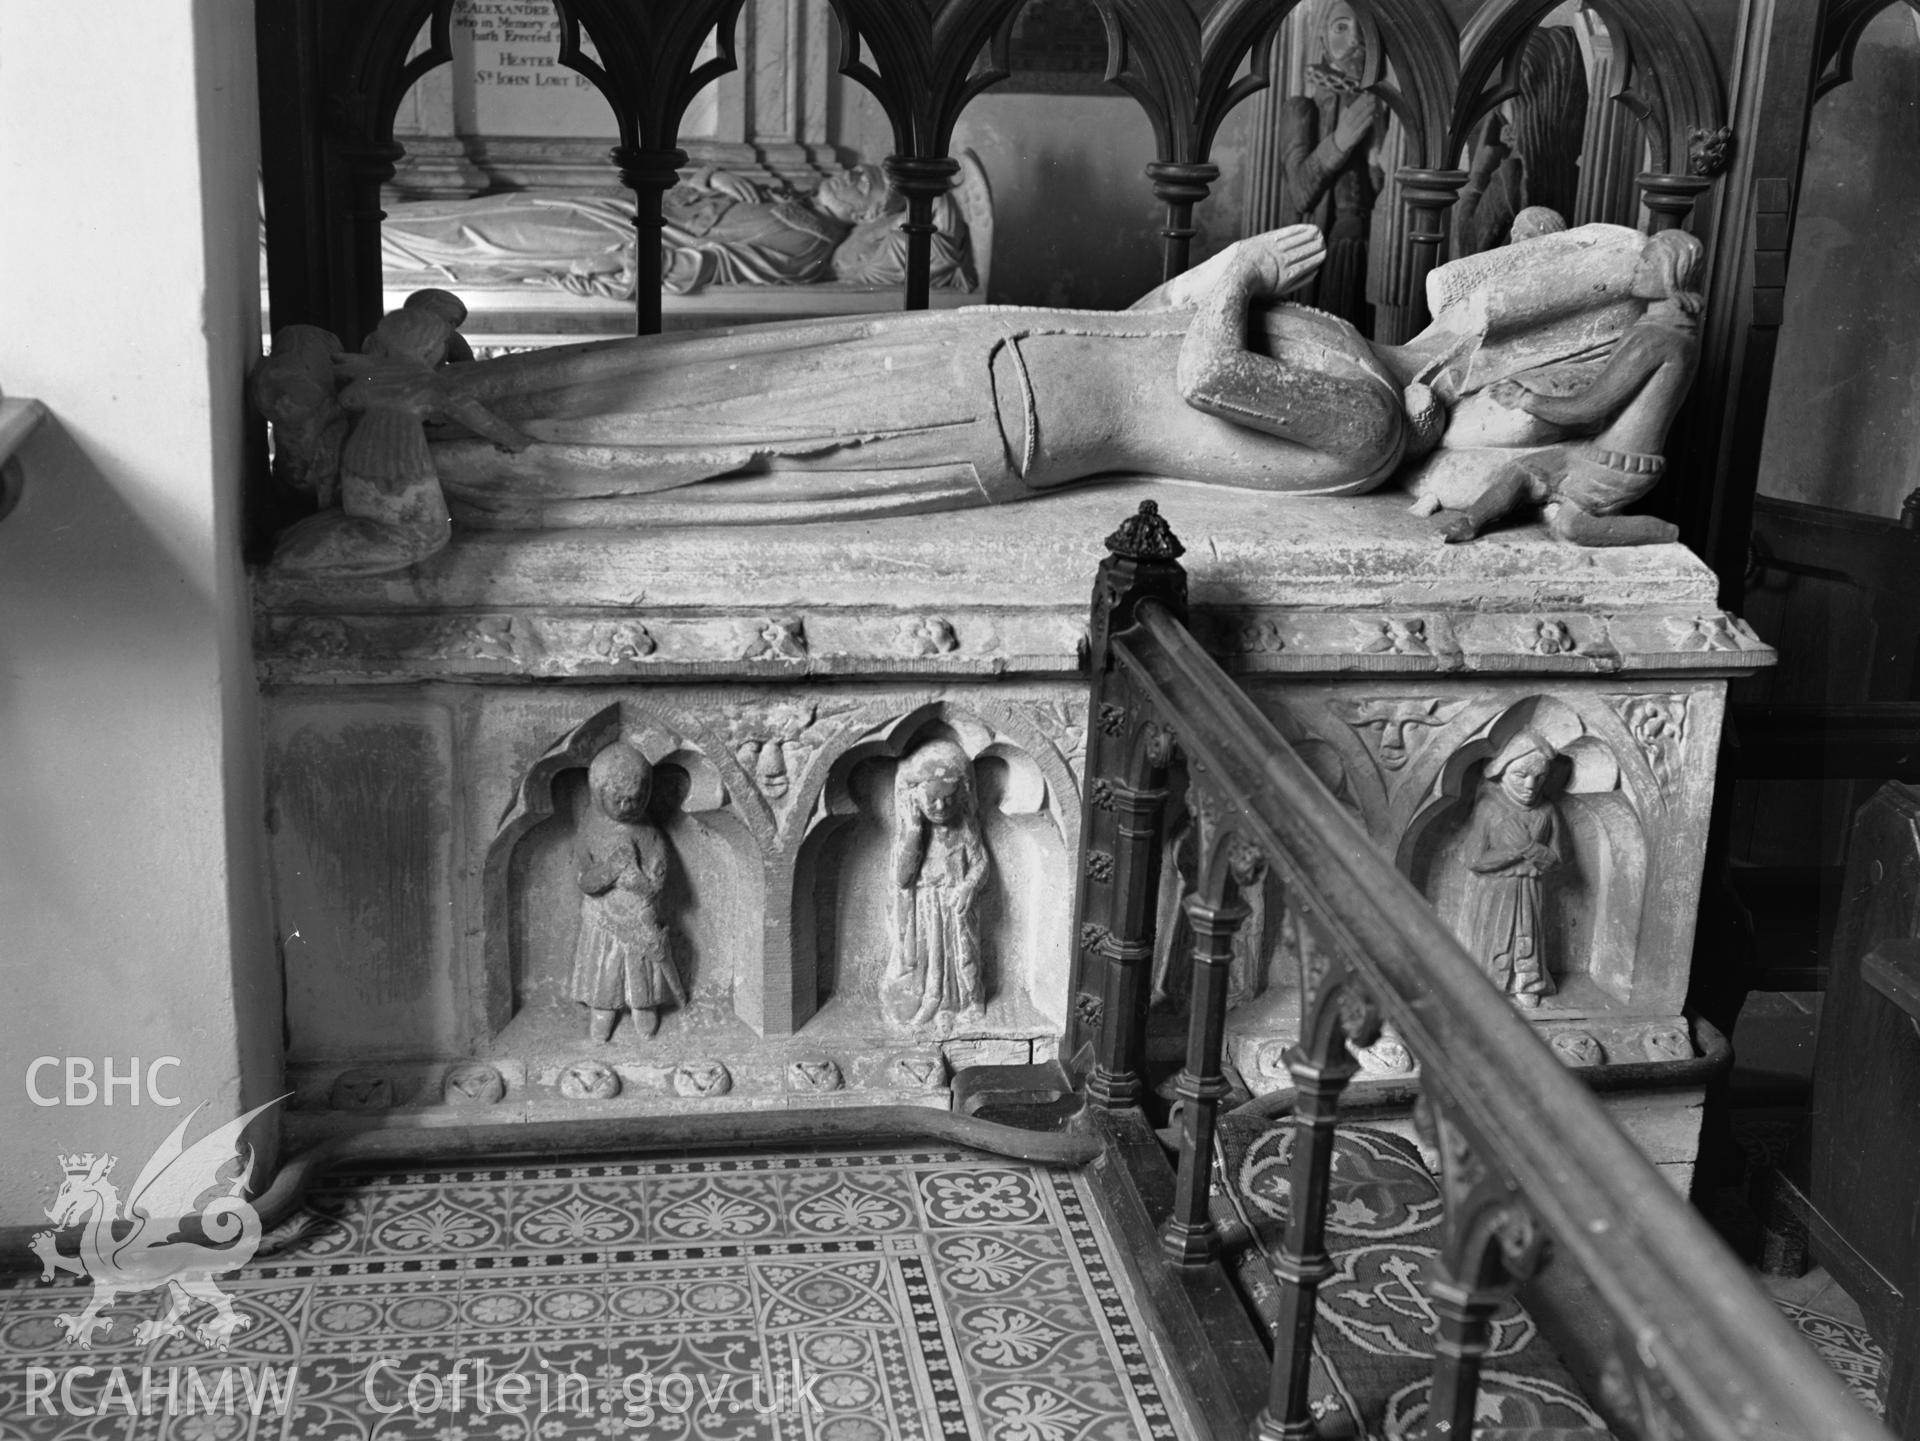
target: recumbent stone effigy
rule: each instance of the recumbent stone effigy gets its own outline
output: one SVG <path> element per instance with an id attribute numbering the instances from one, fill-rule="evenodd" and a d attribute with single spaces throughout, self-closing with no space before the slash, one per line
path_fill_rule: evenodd
<path id="1" fill-rule="evenodd" d="M 1187 540 L 1195 625 L 1332 790 L 1470 942 L 1485 914 L 1471 881 L 1476 809 L 1516 763 L 1511 738 L 1531 734 L 1559 758 L 1546 799 L 1556 861 L 1522 886 L 1538 976 L 1526 1014 L 1571 1064 L 1701 1064 L 1676 1058 L 1725 684 L 1771 655 L 1715 603 L 1713 576 L 1677 546 L 1569 546 L 1523 514 L 1569 503 L 1554 468 L 1629 411 L 1661 430 L 1680 394 L 1614 358 L 1686 268 L 1648 262 L 1673 246 L 1618 227 L 1580 227 L 1442 266 L 1431 279 L 1435 324 L 1406 347 L 1372 347 L 1344 323 L 1280 298 L 1317 263 L 1322 241 L 1298 229 L 1240 244 L 1120 313 L 983 308 L 627 340 L 406 371 L 421 399 L 402 489 L 443 497 L 450 531 L 332 507 L 299 524 L 257 578 L 257 654 L 265 685 L 276 885 L 287 955 L 295 1129 L 327 1133 L 336 1081 L 377 1072 L 391 1108 L 437 1113 L 455 1070 L 484 1063 L 501 1076 L 486 1104 L 520 1115 L 945 1101 L 956 1068 L 1052 1058 L 1075 1008 L 1070 876 L 1102 859 L 1078 854 L 1087 711 L 1079 659 L 1100 538 L 1148 495 Z M 579 856 L 597 824 L 589 768 L 615 745 L 652 768 L 653 794 L 637 826 L 660 842 L 656 915 L 670 922 L 678 988 L 623 997 L 637 1024 L 583 1026 L 576 975 L 585 920 Z M 346 496 L 354 420 L 330 368 L 355 369 L 321 331 L 284 336 L 254 384 L 275 409 L 281 471 L 321 497 Z M 1252 1090 L 1284 1085 L 1278 1058 L 1297 1026 L 1297 925 L 1275 891 L 1237 959 L 1227 1050 Z M 1629 1121 L 1678 1177 L 1691 1162 L 1697 1117 L 1684 1087 Z M 1584 396 L 1612 369 L 1581 421 L 1482 424 L 1504 395 Z M 1506 527 L 1448 546 L 1441 531 L 1517 473 Z M 1185 994 L 1172 964 L 1160 1003 L 1172 1037 Z M 1383 1044 L 1363 1064 L 1401 1070 L 1406 1048 Z M 590 1063 L 613 1087 L 567 1080 Z"/>

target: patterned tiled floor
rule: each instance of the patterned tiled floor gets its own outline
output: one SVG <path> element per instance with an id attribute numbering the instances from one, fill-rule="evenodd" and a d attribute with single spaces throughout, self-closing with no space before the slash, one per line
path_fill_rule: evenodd
<path id="1" fill-rule="evenodd" d="M 954 1151 L 668 1161 L 334 1178 L 309 1201 L 320 1222 L 293 1246 L 220 1283 L 252 1321 L 222 1358 L 189 1336 L 140 1343 L 133 1325 L 160 1312 L 154 1292 L 111 1309 L 117 1323 L 86 1353 L 70 1347 L 53 1318 L 85 1303 L 82 1283 L 14 1278 L 0 1293 L 0 1438 L 168 1441 L 570 1441 L 574 1438 L 710 1438 L 714 1441 L 1113 1441 L 1174 1436 L 1167 1403 L 1147 1367 L 1132 1310 L 1076 1177 Z M 235 1414 L 169 1411 L 166 1398 L 215 1384 L 222 1366 L 234 1370 Z M 297 1389 L 285 1415 L 258 1389 L 298 1365 Z M 28 1416 L 29 1386 L 51 1396 Z"/>
<path id="2" fill-rule="evenodd" d="M 1859 1308 L 1823 1270 L 1817 1269 L 1800 1278 L 1766 1277 L 1758 1278 L 1783 1314 L 1865 1409 L 1877 1417 L 1884 1415 L 1884 1404 L 1878 1393 L 1886 1356 L 1865 1327 Z"/>
<path id="3" fill-rule="evenodd" d="M 1315 1339 L 1313 1406 L 1317 1417 L 1367 1441 L 1393 1441 L 1416 1432 L 1424 1416 L 1436 1321 L 1420 1282 L 1433 1257 L 1441 1199 L 1437 1185 L 1410 1145 L 1395 1136 L 1355 1124 L 1340 1130 L 1333 1166 L 1326 1233 L 1336 1270 L 1320 1292 L 1321 1329 Z M 1219 1133 L 1225 1171 L 1235 1182 L 1219 1217 L 1242 1243 L 1229 1254 L 1239 1282 L 1270 1327 L 1279 1300 L 1270 1262 L 1288 1213 L 1292 1127 L 1228 1120 Z M 1506 1429 L 1596 1427 L 1603 1425 L 1522 1309 L 1510 1301 L 1494 1318 L 1492 1343 L 1479 1397 L 1478 1423 Z M 1885 1358 L 1862 1325 L 1859 1310 L 1822 1271 L 1797 1279 L 1757 1278 L 1789 1321 L 1867 1410 L 1878 1417 L 1884 1408 L 1875 1392 Z"/>
<path id="4" fill-rule="evenodd" d="M 1426 1294 L 1426 1276 L 1438 1254 L 1442 1193 L 1413 1146 L 1402 1138 L 1365 1125 L 1342 1126 L 1332 1162 L 1326 1232 L 1335 1270 L 1320 1289 L 1311 1386 L 1312 1412 L 1327 1430 L 1367 1441 L 1395 1441 L 1423 1432 L 1438 1320 Z M 1290 1208 L 1293 1126 L 1227 1118 L 1219 1133 L 1224 1173 L 1233 1180 L 1228 1205 L 1229 1264 L 1269 1330 L 1275 1323 L 1280 1297 L 1272 1268 Z M 1603 1424 L 1522 1308 L 1510 1300 L 1495 1315 L 1478 1398 L 1477 1423 L 1515 1432 L 1602 1428 Z"/>

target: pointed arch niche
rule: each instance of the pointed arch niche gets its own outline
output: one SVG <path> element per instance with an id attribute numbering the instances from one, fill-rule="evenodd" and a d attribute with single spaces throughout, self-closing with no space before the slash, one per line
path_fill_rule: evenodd
<path id="1" fill-rule="evenodd" d="M 1056 754 L 1036 738 L 1008 732 L 1017 728 L 1011 717 L 986 718 L 948 702 L 931 702 L 854 740 L 830 761 L 793 871 L 795 969 L 814 975 L 819 1011 L 810 1026 L 870 1033 L 882 1028 L 924 1040 L 966 1040 L 1059 1034 L 1065 1015 L 1071 897 L 1068 837 L 1078 830 L 1078 795 Z M 899 766 L 917 748 L 937 739 L 957 744 L 971 763 L 974 795 L 991 870 L 976 906 L 985 984 L 985 1018 L 944 1020 L 917 1028 L 887 1022 L 881 1006 L 881 982 L 891 944 L 890 917 L 897 888 L 891 873 L 895 776 Z"/>
<path id="2" fill-rule="evenodd" d="M 1522 728 L 1535 730 L 1559 753 L 1548 774 L 1545 801 L 1558 811 L 1561 864 L 1543 878 L 1543 942 L 1555 992 L 1544 1000 L 1541 1013 L 1593 1014 L 1632 1006 L 1647 954 L 1640 941 L 1649 888 L 1649 840 L 1644 803 L 1623 780 L 1621 761 L 1607 741 L 1592 733 L 1572 706 L 1542 695 L 1515 702 L 1450 754 L 1435 781 L 1435 795 L 1416 815 L 1401 844 L 1397 862 L 1472 952 L 1467 920 L 1473 876 L 1461 853 L 1488 763 Z"/>
<path id="3" fill-rule="evenodd" d="M 664 840 L 669 859 L 660 907 L 686 1003 L 661 1012 L 658 1037 L 637 1039 L 626 1016 L 614 1034 L 614 1047 L 671 1050 L 694 1035 L 731 1022 L 738 959 L 752 955 L 763 901 L 762 869 L 752 835 L 729 806 L 722 771 L 700 748 L 642 707 L 617 703 L 605 707 L 555 740 L 527 769 L 488 849 L 484 871 L 483 1034 L 517 1050 L 573 1047 L 586 1036 L 586 1012 L 569 995 L 573 956 L 581 919 L 581 893 L 575 877 L 574 842 L 588 807 L 587 768 L 607 745 L 626 744 L 641 752 L 655 767 L 649 818 Z"/>

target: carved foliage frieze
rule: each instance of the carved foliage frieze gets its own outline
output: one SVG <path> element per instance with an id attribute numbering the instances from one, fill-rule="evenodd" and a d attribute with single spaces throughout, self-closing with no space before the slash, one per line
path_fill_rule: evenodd
<path id="1" fill-rule="evenodd" d="M 1765 649 L 1764 645 L 1745 622 L 1724 612 L 1704 616 L 1671 618 L 1668 623 L 1668 632 L 1675 649 L 1681 652 L 1736 652 Z"/>
<path id="2" fill-rule="evenodd" d="M 1670 801 L 1678 794 L 1684 782 L 1686 750 L 1689 738 L 1689 715 L 1690 697 L 1684 694 L 1633 694 L 1629 695 L 1610 695 L 1608 699 L 1644 755 L 1664 798 Z"/>
<path id="3" fill-rule="evenodd" d="M 1546 616 L 1526 623 L 1521 632 L 1520 643 L 1523 649 L 1542 656 L 1572 655 L 1580 652 L 1581 647 L 1567 621 Z"/>
<path id="4" fill-rule="evenodd" d="M 952 623 L 943 616 L 931 615 L 903 620 L 900 624 L 897 647 L 901 654 L 912 657 L 926 657 L 949 654 L 960 649 L 960 641 Z"/>
<path id="5" fill-rule="evenodd" d="M 1279 620 L 1251 615 L 1232 615 L 1219 618 L 1212 629 L 1212 646 L 1220 654 L 1242 656 L 1280 653 L 1287 649 L 1284 625 Z"/>
<path id="6" fill-rule="evenodd" d="M 808 658 L 808 643 L 804 620 L 796 615 L 741 622 L 743 648 L 739 655 L 742 660 L 767 659 L 799 661 Z"/>
<path id="7" fill-rule="evenodd" d="M 1084 774 L 1088 724 L 1086 701 L 1078 697 L 1036 701 L 1014 702 L 1011 709 L 1035 728 L 1059 753 L 1076 779 Z"/>
<path id="8" fill-rule="evenodd" d="M 590 632 L 587 649 L 609 665 L 643 660 L 657 652 L 658 646 L 647 626 L 637 619 L 622 619 L 595 624 Z"/>
<path id="9" fill-rule="evenodd" d="M 1362 622 L 1360 626 L 1361 636 L 1357 649 L 1358 653 L 1368 655 L 1430 656 L 1434 652 L 1429 641 L 1426 620 L 1419 618 L 1390 617 L 1374 621 Z"/>
<path id="10" fill-rule="evenodd" d="M 639 613 L 629 608 L 595 615 L 535 606 L 484 613 L 433 611 L 318 612 L 267 607 L 259 616 L 255 647 L 265 674 L 275 680 L 339 676 L 518 675 L 548 676 L 713 674 L 734 667 L 743 675 L 782 674 L 828 660 L 836 670 L 873 674 L 1058 672 L 1075 663 L 1086 642 L 1082 616 L 1007 610 L 905 616 L 864 607 L 804 615 Z M 1201 612 L 1194 621 L 1212 649 L 1241 669 L 1310 673 L 1360 670 L 1418 672 L 1498 669 L 1582 671 L 1653 662 L 1707 670 L 1748 669 L 1766 663 L 1768 648 L 1741 622 L 1729 615 L 1693 610 L 1516 615 L 1238 609 Z"/>

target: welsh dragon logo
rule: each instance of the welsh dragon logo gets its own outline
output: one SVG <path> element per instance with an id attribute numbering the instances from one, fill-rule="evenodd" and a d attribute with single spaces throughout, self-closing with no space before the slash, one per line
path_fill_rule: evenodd
<path id="1" fill-rule="evenodd" d="M 101 1313 L 123 1296 L 166 1287 L 173 1301 L 164 1317 L 139 1324 L 134 1337 L 140 1343 L 188 1333 L 183 1318 L 199 1301 L 211 1304 L 217 1315 L 193 1329 L 199 1341 L 225 1352 L 234 1333 L 251 1324 L 212 1280 L 247 1264 L 262 1237 L 259 1216 L 245 1197 L 253 1171 L 253 1151 L 241 1158 L 239 1141 L 248 1124 L 284 1096 L 241 1115 L 189 1146 L 183 1137 L 204 1104 L 183 1120 L 145 1163 L 124 1203 L 108 1178 L 117 1158 L 89 1153 L 59 1157 L 66 1178 L 46 1214 L 57 1230 L 84 1224 L 77 1256 L 56 1250 L 56 1229 L 36 1233 L 29 1246 L 43 1261 L 42 1281 L 51 1281 L 62 1270 L 93 1280 L 93 1298 L 83 1311 L 55 1318 L 75 1345 L 89 1349 L 94 1331 L 109 1329 L 113 1322 Z"/>

